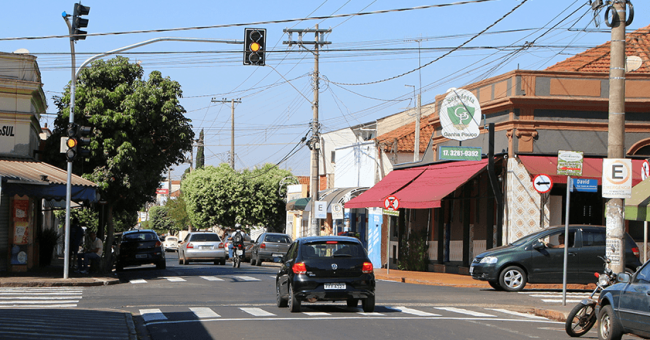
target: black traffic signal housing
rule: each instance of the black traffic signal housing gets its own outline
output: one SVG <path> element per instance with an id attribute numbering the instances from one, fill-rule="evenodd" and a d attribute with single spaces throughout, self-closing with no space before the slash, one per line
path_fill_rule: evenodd
<path id="1" fill-rule="evenodd" d="M 245 28 L 244 49 L 244 56 L 243 65 L 250 65 L 265 66 L 266 35 L 266 29 L 249 28 Z"/>
<path id="2" fill-rule="evenodd" d="M 66 152 L 66 158 L 68 162 L 73 162 L 77 156 L 78 142 L 76 137 L 78 128 L 77 124 L 71 123 L 68 125 L 67 134 L 68 138 L 66 142 L 67 149 Z"/>
<path id="3" fill-rule="evenodd" d="M 72 21 L 72 32 L 73 36 L 71 36 L 71 40 L 85 40 L 87 32 L 79 29 L 82 28 L 86 28 L 88 25 L 88 19 L 82 18 L 80 16 L 89 14 L 90 8 L 89 6 L 84 6 L 79 3 L 74 3 L 74 9 Z"/>
<path id="4" fill-rule="evenodd" d="M 86 126 L 78 126 L 76 133 L 77 141 L 78 145 L 77 150 L 79 157 L 86 158 L 90 156 L 91 152 L 88 148 L 83 148 L 89 146 L 91 142 L 91 138 L 89 136 L 92 132 L 93 128 Z"/>

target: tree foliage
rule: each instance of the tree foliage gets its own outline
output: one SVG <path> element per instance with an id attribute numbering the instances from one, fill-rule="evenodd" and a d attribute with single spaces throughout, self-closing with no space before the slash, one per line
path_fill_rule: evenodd
<path id="1" fill-rule="evenodd" d="M 168 231 L 173 227 L 174 223 L 172 219 L 168 215 L 168 209 L 164 206 L 154 206 L 149 209 L 149 217 L 152 224 L 152 228 L 159 231 Z"/>
<path id="2" fill-rule="evenodd" d="M 235 171 L 226 164 L 222 164 L 218 167 L 208 166 L 190 173 L 182 183 L 181 189 L 184 194 L 189 218 L 193 226 L 197 228 L 207 228 L 217 225 L 232 226 L 236 223 L 252 225 L 263 225 L 272 230 L 283 230 L 286 211 L 285 203 L 283 199 L 285 191 L 278 192 L 279 182 L 285 177 L 292 175 L 289 171 L 280 169 L 273 165 L 268 164 L 261 168 L 239 172 Z"/>
<path id="3" fill-rule="evenodd" d="M 153 202 L 156 189 L 162 180 L 164 173 L 170 166 L 184 162 L 184 153 L 190 151 L 194 135 L 189 121 L 184 115 L 185 111 L 179 102 L 182 92 L 179 83 L 163 76 L 159 71 L 150 72 L 148 79 L 143 78 L 144 71 L 141 66 L 129 62 L 128 58 L 118 56 L 112 59 L 94 61 L 91 66 L 82 70 L 78 78 L 75 100 L 75 122 L 81 125 L 94 127 L 90 148 L 92 154 L 85 161 L 77 160 L 73 163 L 73 172 L 97 183 L 102 199 L 107 201 L 108 227 L 107 234 L 109 238 L 107 244 L 111 245 L 114 227 L 113 211 L 131 216 L 147 202 Z M 59 110 L 52 136 L 48 141 L 48 162 L 64 167 L 64 158 L 58 151 L 60 137 L 65 135 L 69 119 L 70 88 L 68 84 L 63 96 L 53 98 Z"/>
<path id="4" fill-rule="evenodd" d="M 190 225 L 190 220 L 186 208 L 185 196 L 181 190 L 179 197 L 175 199 L 171 199 L 166 202 L 165 206 L 167 210 L 167 216 L 173 221 L 173 225 L 169 229 L 177 232 L 186 229 L 186 227 Z"/>

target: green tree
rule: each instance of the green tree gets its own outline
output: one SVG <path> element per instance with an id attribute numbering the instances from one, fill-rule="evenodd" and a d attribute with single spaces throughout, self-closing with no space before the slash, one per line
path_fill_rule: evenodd
<path id="1" fill-rule="evenodd" d="M 166 202 L 167 214 L 169 218 L 173 221 L 173 225 L 169 229 L 177 232 L 185 229 L 190 224 L 190 220 L 186 208 L 185 196 L 181 190 L 179 197 L 175 199 L 171 199 Z"/>
<path id="2" fill-rule="evenodd" d="M 163 231 L 165 232 L 171 229 L 174 223 L 169 217 L 167 208 L 164 206 L 154 206 L 149 209 L 149 217 L 152 223 L 152 228 L 158 231 Z"/>
<path id="3" fill-rule="evenodd" d="M 150 72 L 148 79 L 143 78 L 144 71 L 139 65 L 129 62 L 128 58 L 118 56 L 109 60 L 98 60 L 80 72 L 75 97 L 75 122 L 81 125 L 89 125 L 94 127 L 90 148 L 91 154 L 85 161 L 77 160 L 73 163 L 73 171 L 96 183 L 103 200 L 107 201 L 106 207 L 108 220 L 106 249 L 109 254 L 115 228 L 114 212 L 124 213 L 131 216 L 147 202 L 153 202 L 155 190 L 163 179 L 164 171 L 173 165 L 182 164 L 185 152 L 190 151 L 194 135 L 189 120 L 184 116 L 185 110 L 178 102 L 182 94 L 180 83 L 164 77 L 159 71 Z M 63 96 L 54 98 L 59 111 L 52 137 L 48 141 L 49 162 L 64 167 L 64 157 L 58 153 L 59 137 L 65 134 L 69 118 L 70 88 L 68 84 Z M 105 269 L 110 270 L 110 262 L 105 258 Z"/>
<path id="4" fill-rule="evenodd" d="M 197 149 L 196 166 L 195 168 L 198 169 L 204 167 L 205 160 L 204 149 L 204 129 L 201 129 L 201 131 L 199 137 Z"/>

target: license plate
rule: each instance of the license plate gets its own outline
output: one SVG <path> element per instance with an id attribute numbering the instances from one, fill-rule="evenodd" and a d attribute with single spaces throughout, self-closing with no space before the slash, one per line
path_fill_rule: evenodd
<path id="1" fill-rule="evenodd" d="M 213 249 L 213 246 L 201 246 L 198 248 L 203 249 Z"/>
<path id="2" fill-rule="evenodd" d="M 136 254 L 135 258 L 136 257 L 138 259 L 147 258 L 147 255 L 145 254 Z"/>
<path id="3" fill-rule="evenodd" d="M 328 284 L 324 284 L 324 288 L 327 289 L 346 289 L 346 284 L 344 283 L 330 283 Z"/>
<path id="4" fill-rule="evenodd" d="M 236 254 L 239 255 L 243 255 L 243 250 L 236 250 Z"/>
<path id="5" fill-rule="evenodd" d="M 281 257 L 284 255 L 280 254 L 272 254 L 272 257 Z"/>

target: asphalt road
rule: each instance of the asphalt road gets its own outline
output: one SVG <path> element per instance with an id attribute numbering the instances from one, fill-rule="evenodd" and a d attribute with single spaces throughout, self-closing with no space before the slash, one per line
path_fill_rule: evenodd
<path id="1" fill-rule="evenodd" d="M 139 335 L 156 339 L 330 339 L 351 338 L 358 339 L 381 338 L 423 339 L 569 339 L 563 324 L 525 313 L 526 308 L 541 306 L 544 302 L 537 295 L 501 292 L 487 289 L 430 286 L 384 281 L 377 282 L 376 313 L 362 313 L 361 307 L 351 308 L 342 303 L 303 303 L 302 313 L 291 313 L 285 308 L 278 308 L 275 303 L 275 277 L 278 267 L 271 264 L 256 267 L 244 262 L 239 269 L 232 268 L 229 261 L 225 266 L 208 263 L 194 263 L 179 266 L 176 253 L 167 253 L 167 270 L 157 270 L 154 266 L 128 267 L 118 275 L 123 284 L 110 286 L 85 288 L 77 308 L 88 309 L 121 310 L 131 312 L 139 328 Z M 598 338 L 593 329 L 585 338 Z"/>

